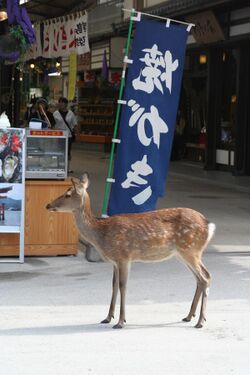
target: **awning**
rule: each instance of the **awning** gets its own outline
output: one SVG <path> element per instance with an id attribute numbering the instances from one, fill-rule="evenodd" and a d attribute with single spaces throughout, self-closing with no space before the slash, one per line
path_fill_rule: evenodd
<path id="1" fill-rule="evenodd" d="M 175 16 L 189 14 L 193 12 L 202 11 L 215 7 L 232 4 L 237 2 L 234 0 L 206 0 L 208 1 L 200 0 L 168 0 L 157 5 L 147 8 L 147 12 L 157 15 Z"/>
<path id="2" fill-rule="evenodd" d="M 30 0 L 24 3 L 24 4 L 32 21 L 40 20 L 45 19 L 49 19 L 62 16 L 78 10 L 86 9 L 96 4 L 96 0 L 81 0 L 83 1 L 75 0 Z"/>

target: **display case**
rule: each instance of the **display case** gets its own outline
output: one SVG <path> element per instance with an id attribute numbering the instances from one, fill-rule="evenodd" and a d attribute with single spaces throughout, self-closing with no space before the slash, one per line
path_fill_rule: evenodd
<path id="1" fill-rule="evenodd" d="M 68 145 L 68 131 L 42 129 L 40 130 L 27 129 L 26 132 L 27 140 L 26 163 L 26 178 L 31 179 L 64 179 L 67 177 Z"/>

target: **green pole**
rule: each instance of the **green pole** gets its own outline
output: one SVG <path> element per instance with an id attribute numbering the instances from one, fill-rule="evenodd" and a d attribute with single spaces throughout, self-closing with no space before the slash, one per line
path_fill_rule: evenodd
<path id="1" fill-rule="evenodd" d="M 130 46 L 131 42 L 131 36 L 132 32 L 133 20 L 132 18 L 135 13 L 134 9 L 131 12 L 129 26 L 127 39 L 125 51 L 125 56 L 128 56 Z M 106 182 L 103 205 L 102 212 L 102 216 L 106 216 L 107 214 L 107 207 L 109 191 L 109 183 L 107 180 Z M 112 169 L 113 165 L 115 148 L 115 144 L 116 143 L 112 142 L 111 150 L 110 154 L 108 171 L 108 175 L 107 179 L 111 178 Z M 119 120 L 121 108 L 121 104 L 118 102 L 117 110 L 116 115 L 115 122 L 114 126 L 113 139 L 116 139 L 117 136 Z M 118 100 L 122 99 L 125 82 L 125 78 L 123 74 L 121 81 L 119 92 Z M 124 71 L 126 67 L 126 62 L 124 65 Z"/>

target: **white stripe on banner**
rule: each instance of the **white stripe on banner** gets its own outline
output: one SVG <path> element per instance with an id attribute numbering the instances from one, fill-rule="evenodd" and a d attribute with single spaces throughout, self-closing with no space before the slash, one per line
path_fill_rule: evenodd
<path id="1" fill-rule="evenodd" d="M 133 44 L 131 59 L 134 63 L 128 68 L 124 98 L 126 103 L 121 109 L 119 136 L 121 143 L 117 145 L 117 150 L 113 177 L 115 181 L 111 188 L 108 210 L 109 215 L 120 213 L 141 212 L 155 209 L 158 197 L 164 194 L 169 161 L 170 157 L 175 126 L 185 55 L 186 42 L 188 34 L 186 25 L 176 25 L 172 23 L 166 24 L 150 20 L 143 20 L 136 25 L 135 38 Z"/>

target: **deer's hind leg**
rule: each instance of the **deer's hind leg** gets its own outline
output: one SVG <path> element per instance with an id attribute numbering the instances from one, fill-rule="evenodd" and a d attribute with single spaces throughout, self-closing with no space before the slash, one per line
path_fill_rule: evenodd
<path id="1" fill-rule="evenodd" d="M 117 266 L 115 265 L 114 264 L 113 271 L 112 290 L 112 295 L 111 302 L 107 318 L 100 322 L 103 323 L 110 323 L 111 319 L 115 317 L 114 316 L 116 302 L 119 286 L 119 270 Z"/>
<path id="2" fill-rule="evenodd" d="M 200 257 L 200 256 L 190 254 L 186 254 L 182 253 L 181 257 L 184 262 L 192 272 L 195 276 L 197 281 L 197 285 L 193 300 L 191 306 L 189 313 L 183 320 L 189 322 L 195 315 L 198 303 L 201 296 L 202 298 L 201 304 L 200 315 L 198 321 L 195 327 L 200 328 L 202 327 L 206 318 L 206 306 L 207 302 L 208 290 L 211 281 L 211 277 L 208 271 L 202 263 Z"/>
<path id="3" fill-rule="evenodd" d="M 125 321 L 126 323 L 125 312 L 125 307 L 126 289 L 130 266 L 130 262 L 126 260 L 127 261 L 121 261 L 119 264 L 119 279 L 120 299 L 120 314 L 118 323 L 112 328 L 117 329 L 123 328 Z"/>
<path id="4" fill-rule="evenodd" d="M 193 317 L 195 317 L 196 313 L 197 306 L 200 299 L 200 297 L 202 293 L 202 287 L 198 279 L 195 274 L 195 276 L 197 280 L 197 285 L 193 300 L 191 306 L 190 310 L 188 314 L 185 318 L 181 319 L 185 322 L 190 322 Z M 192 269 L 191 271 L 193 272 Z"/>
<path id="5" fill-rule="evenodd" d="M 209 291 L 209 289 L 211 281 L 211 276 L 210 274 L 204 265 L 201 262 L 202 275 L 204 276 L 205 282 L 203 282 L 202 298 L 200 315 L 199 318 L 198 322 L 195 327 L 198 328 L 202 328 L 203 325 L 206 320 L 206 311 L 207 299 Z"/>

